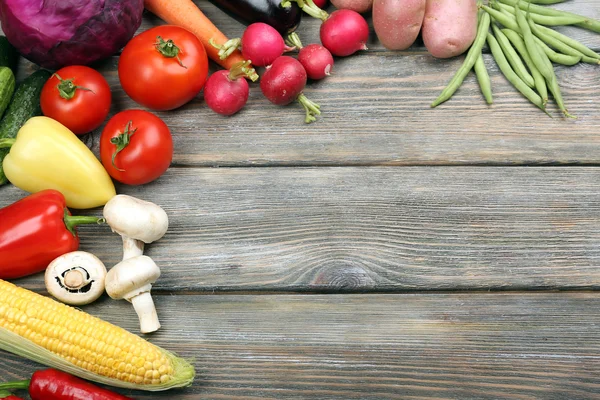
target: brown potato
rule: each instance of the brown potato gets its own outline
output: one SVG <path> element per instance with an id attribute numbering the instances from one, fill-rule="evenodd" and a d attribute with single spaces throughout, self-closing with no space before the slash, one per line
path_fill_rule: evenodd
<path id="1" fill-rule="evenodd" d="M 477 7 L 476 0 L 427 0 L 425 15 L 422 28 L 422 37 L 426 48 L 434 57 L 441 58 L 447 58 L 456 56 L 466 51 L 475 39 L 477 28 Z"/>
<path id="2" fill-rule="evenodd" d="M 404 50 L 411 46 L 417 38 L 423 22 L 426 6 L 426 0 L 373 0 L 373 10 L 372 15 L 374 30 L 379 40 L 387 49 L 394 50 Z"/>
<path id="3" fill-rule="evenodd" d="M 370 11 L 372 7 L 373 0 L 331 0 L 331 4 L 338 9 L 349 9 L 355 11 L 359 13 L 364 13 Z"/>

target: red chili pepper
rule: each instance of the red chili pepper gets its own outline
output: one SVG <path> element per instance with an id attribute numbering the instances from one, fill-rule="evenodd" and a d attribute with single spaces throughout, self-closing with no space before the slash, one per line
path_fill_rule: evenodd
<path id="1" fill-rule="evenodd" d="M 36 371 L 29 380 L 10 382 L 0 384 L 0 389 L 28 389 L 31 400 L 134 400 L 130 398 L 100 387 L 69 374 L 53 369 L 46 369 L 44 370 Z"/>
<path id="2" fill-rule="evenodd" d="M 79 239 L 75 227 L 80 224 L 101 223 L 104 219 L 93 217 L 72 216 L 67 208 L 64 196 L 56 190 L 45 190 L 30 195 L 10 205 L 0 209 L 0 279 L 11 279 L 21 277 L 43 271 L 53 259 L 61 255 L 79 249 Z"/>
<path id="3" fill-rule="evenodd" d="M 5 400 L 24 400 L 21 398 L 11 394 L 10 392 L 2 390 L 0 390 L 0 399 Z"/>

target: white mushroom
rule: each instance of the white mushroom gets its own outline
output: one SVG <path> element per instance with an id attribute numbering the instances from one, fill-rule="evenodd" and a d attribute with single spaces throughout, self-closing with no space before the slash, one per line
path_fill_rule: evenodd
<path id="1" fill-rule="evenodd" d="M 55 298 L 67 304 L 74 305 L 83 305 L 91 303 L 100 297 L 104 291 L 105 287 L 105 279 L 107 271 L 103 262 L 94 255 L 90 253 L 82 251 L 74 251 L 60 256 L 53 260 L 46 269 L 45 276 L 45 284 L 48 291 Z"/>
<path id="2" fill-rule="evenodd" d="M 165 211 L 159 206 L 154 203 L 146 201 L 130 196 L 121 194 L 115 196 L 104 205 L 103 215 L 107 223 L 111 228 L 115 232 L 122 236 L 123 244 L 123 260 L 143 254 L 144 247 L 144 243 L 151 243 L 163 237 L 168 228 L 168 217 Z"/>
<path id="3" fill-rule="evenodd" d="M 122 261 L 109 270 L 107 275 L 105 284 L 108 295 L 114 299 L 125 299 L 131 302 L 139 318 L 141 333 L 147 333 L 154 332 L 160 328 L 160 324 L 150 292 L 153 284 L 160 275 L 160 269 L 149 256 L 139 255 Z"/>

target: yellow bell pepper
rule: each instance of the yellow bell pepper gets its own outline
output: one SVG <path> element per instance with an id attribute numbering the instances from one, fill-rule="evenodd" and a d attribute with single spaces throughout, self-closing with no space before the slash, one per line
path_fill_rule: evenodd
<path id="1" fill-rule="evenodd" d="M 15 139 L 3 139 L 13 141 L 9 152 L 5 157 L 2 165 L 6 176 L 12 184 L 28 192 L 32 193 L 47 189 L 54 189 L 59 191 L 65 196 L 67 207 L 82 209 L 97 207 L 103 205 L 116 194 L 113 182 L 101 163 L 92 152 L 78 137 L 62 124 L 48 117 L 40 116 L 29 119 L 20 129 Z"/>

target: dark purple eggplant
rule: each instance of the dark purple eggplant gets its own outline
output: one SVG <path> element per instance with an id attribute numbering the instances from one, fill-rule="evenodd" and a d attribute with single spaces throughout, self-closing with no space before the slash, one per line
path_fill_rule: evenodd
<path id="1" fill-rule="evenodd" d="M 290 7 L 285 8 L 280 6 L 281 0 L 209 0 L 215 5 L 242 23 L 246 25 L 257 22 L 262 22 L 270 25 L 280 32 L 284 37 L 295 30 L 300 23 L 301 19 L 302 11 L 296 2 L 292 2 Z"/>

